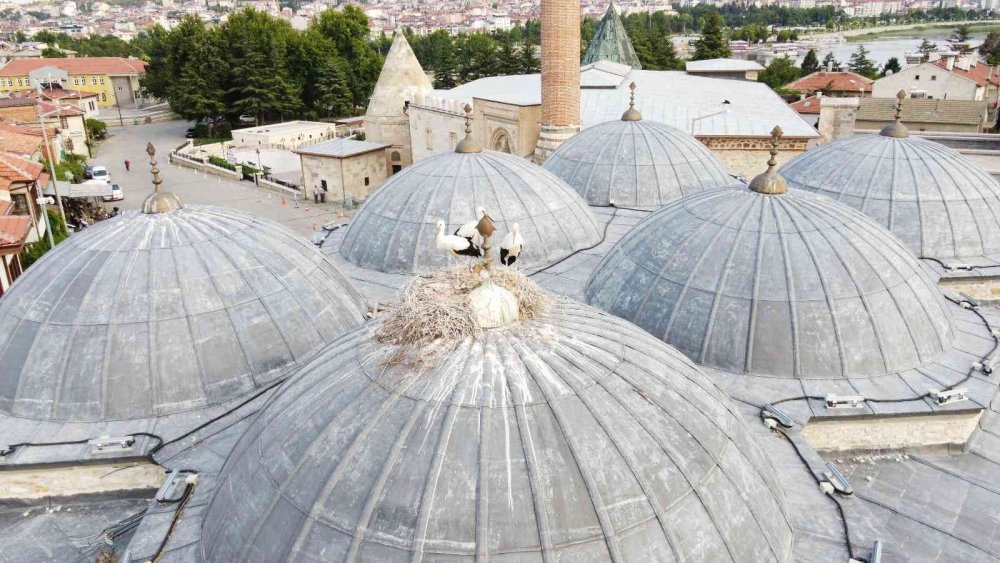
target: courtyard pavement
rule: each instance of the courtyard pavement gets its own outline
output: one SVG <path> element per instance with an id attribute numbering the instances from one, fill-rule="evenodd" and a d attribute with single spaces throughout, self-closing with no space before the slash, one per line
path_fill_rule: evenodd
<path id="1" fill-rule="evenodd" d="M 155 145 L 164 189 L 177 194 L 185 204 L 210 204 L 242 210 L 282 223 L 296 232 L 306 237 L 327 223 L 347 223 L 347 216 L 338 216 L 338 207 L 330 203 L 316 205 L 312 202 L 294 201 L 277 193 L 256 187 L 250 182 L 236 182 L 167 163 L 167 154 L 185 141 L 184 135 L 189 123 L 182 121 L 168 122 L 109 129 L 110 138 L 99 145 L 91 164 L 108 166 L 113 182 L 122 187 L 125 193 L 124 201 L 105 204 L 108 209 L 115 205 L 124 210 L 139 210 L 146 196 L 152 189 L 149 160 L 145 152 L 147 141 Z M 125 172 L 124 162 L 127 158 L 131 163 L 131 172 Z"/>

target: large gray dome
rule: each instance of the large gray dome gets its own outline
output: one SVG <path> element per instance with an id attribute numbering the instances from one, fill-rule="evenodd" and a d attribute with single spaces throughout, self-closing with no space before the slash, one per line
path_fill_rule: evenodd
<path id="1" fill-rule="evenodd" d="M 25 272 L 0 301 L 0 412 L 28 418 L 79 421 L 148 418 L 219 403 L 265 384 L 320 347 L 362 324 L 366 307 L 347 279 L 308 241 L 284 228 L 241 211 L 201 206 L 190 206 L 167 213 L 151 214 L 130 213 L 100 223 L 68 239 Z"/>
<path id="2" fill-rule="evenodd" d="M 584 290 L 588 302 L 633 322 L 674 346 L 697 362 L 732 372 L 807 379 L 869 377 L 921 366 L 949 349 L 953 336 L 952 320 L 935 285 L 904 245 L 873 220 L 827 198 L 793 190 L 784 195 L 768 195 L 745 189 L 719 189 L 686 197 L 655 212 L 618 242 L 598 266 Z"/>
<path id="3" fill-rule="evenodd" d="M 605 561 L 788 561 L 792 536 L 780 483 L 731 401 L 683 356 L 635 327 L 582 304 L 563 301 L 548 315 L 512 330 L 496 329 L 460 346 L 434 369 L 385 368 L 391 349 L 376 341 L 369 326 L 338 342 L 296 374 L 262 410 L 227 461 L 205 518 L 201 544 L 205 561 L 399 561 L 430 560 Z"/>
<path id="4" fill-rule="evenodd" d="M 449 234 L 463 224 L 475 218 L 477 207 L 485 207 L 495 222 L 499 239 L 508 231 L 513 223 L 519 223 L 525 246 L 517 262 L 522 267 L 544 266 L 600 242 L 601 232 L 584 201 L 558 178 L 526 160 L 494 151 L 468 153 L 446 152 L 421 160 L 392 177 L 370 197 L 349 226 L 340 249 L 344 258 L 361 267 L 390 273 L 425 273 L 449 265 L 449 257 L 435 247 L 436 222 L 444 219 Z"/>
<path id="5" fill-rule="evenodd" d="M 695 138 L 673 127 L 658 122 L 615 120 L 587 128 L 564 143 L 545 161 L 544 167 L 574 188 L 591 206 L 617 206 L 658 207 L 694 192 L 737 184 L 725 166 L 711 151 Z"/>
<path id="6" fill-rule="evenodd" d="M 823 194 L 858 209 L 888 228 L 919 256 L 939 258 L 970 257 L 1000 254 L 1000 185 L 988 172 L 955 151 L 932 141 L 911 137 L 893 137 L 879 134 L 856 136 L 832 142 L 807 151 L 784 165 L 780 171 L 792 187 Z"/>

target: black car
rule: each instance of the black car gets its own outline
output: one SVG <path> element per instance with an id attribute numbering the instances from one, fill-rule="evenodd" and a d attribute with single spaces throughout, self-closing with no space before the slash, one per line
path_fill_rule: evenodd
<path id="1" fill-rule="evenodd" d="M 93 170 L 91 165 L 86 165 L 84 169 L 83 174 L 84 179 L 92 179 L 93 177 Z"/>
<path id="2" fill-rule="evenodd" d="M 192 127 L 187 129 L 185 134 L 185 138 L 189 138 L 189 139 L 197 137 L 196 136 L 196 129 Z"/>

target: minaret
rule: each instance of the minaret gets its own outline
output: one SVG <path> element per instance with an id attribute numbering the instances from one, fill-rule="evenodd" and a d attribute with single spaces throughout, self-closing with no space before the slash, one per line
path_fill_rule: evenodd
<path id="1" fill-rule="evenodd" d="M 580 123 L 580 7 L 579 0 L 541 0 L 541 90 L 542 113 L 540 132 L 533 160 L 539 165 L 566 140 L 579 131 Z"/>

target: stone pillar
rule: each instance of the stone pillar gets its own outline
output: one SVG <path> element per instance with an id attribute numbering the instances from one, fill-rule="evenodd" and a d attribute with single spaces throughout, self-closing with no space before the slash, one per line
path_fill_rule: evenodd
<path id="1" fill-rule="evenodd" d="M 542 0 L 541 15 L 541 90 L 542 113 L 539 136 L 534 155 L 534 161 L 540 164 L 563 142 L 579 131 L 580 121 L 580 5 L 578 0 Z"/>
<path id="2" fill-rule="evenodd" d="M 854 97 L 839 98 L 823 97 L 821 103 L 819 126 L 819 131 L 825 143 L 831 141 L 851 136 L 854 132 L 856 118 L 860 103 L 860 98 Z"/>

